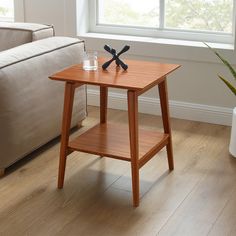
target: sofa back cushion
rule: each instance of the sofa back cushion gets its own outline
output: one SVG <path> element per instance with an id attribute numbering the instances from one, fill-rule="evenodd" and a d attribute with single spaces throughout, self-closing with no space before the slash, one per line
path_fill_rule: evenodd
<path id="1" fill-rule="evenodd" d="M 52 25 L 48 25 L 31 23 L 16 23 L 0 22 L 0 51 L 3 51 L 20 45 L 34 41 L 41 39 L 50 37 L 54 36 L 54 29 Z"/>
<path id="2" fill-rule="evenodd" d="M 30 43 L 14 48 L 7 50 L 4 51 L 0 53 L 0 80 L 1 78 L 1 70 L 4 68 L 29 60 L 43 55 L 60 49 L 67 48 L 70 46 L 77 44 L 81 44 L 84 45 L 84 41 L 76 38 L 65 37 L 61 37 L 55 36 L 57 37 L 52 37 L 35 42 Z M 64 58 L 56 58 L 53 60 L 57 61 L 57 60 L 62 62 Z M 29 68 L 29 73 L 31 69 L 30 66 L 30 62 L 28 62 Z M 75 64 L 79 62 L 77 61 L 76 60 Z"/>

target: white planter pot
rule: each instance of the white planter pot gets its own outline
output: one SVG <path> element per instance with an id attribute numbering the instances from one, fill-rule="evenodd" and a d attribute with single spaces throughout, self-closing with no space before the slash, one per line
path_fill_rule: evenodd
<path id="1" fill-rule="evenodd" d="M 232 126 L 231 133 L 231 137 L 230 141 L 229 152 L 230 152 L 232 156 L 236 157 L 236 106 L 233 110 Z"/>

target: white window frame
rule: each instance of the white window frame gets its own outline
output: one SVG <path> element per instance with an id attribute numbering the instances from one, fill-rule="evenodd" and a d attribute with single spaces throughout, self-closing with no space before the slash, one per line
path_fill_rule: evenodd
<path id="1" fill-rule="evenodd" d="M 24 0 L 14 0 L 14 21 L 17 22 L 24 22 L 25 20 L 25 4 Z"/>
<path id="2" fill-rule="evenodd" d="M 182 40 L 197 41 L 204 41 L 208 42 L 217 43 L 234 44 L 235 40 L 235 30 L 236 8 L 236 4 L 233 0 L 233 14 L 232 25 L 233 33 L 228 33 L 201 31 L 190 30 L 174 29 L 168 29 L 164 28 L 164 14 L 165 0 L 160 0 L 160 6 L 162 14 L 160 16 L 160 24 L 159 28 L 149 28 L 137 26 L 130 26 L 106 24 L 98 24 L 98 0 L 89 0 L 89 32 L 98 33 L 103 33 L 123 35 L 141 36 L 145 37 L 162 38 Z"/>
<path id="3" fill-rule="evenodd" d="M 3 22 L 13 22 L 14 21 L 14 17 L 6 17 L 0 16 L 0 21 Z"/>

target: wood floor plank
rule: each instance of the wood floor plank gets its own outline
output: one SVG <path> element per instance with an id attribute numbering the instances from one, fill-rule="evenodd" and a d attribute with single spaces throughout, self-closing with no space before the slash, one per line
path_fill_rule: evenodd
<path id="1" fill-rule="evenodd" d="M 130 171 L 130 166 L 128 162 L 104 158 L 100 158 L 96 156 L 83 153 L 72 153 L 68 158 L 64 190 L 56 190 L 59 143 L 55 142 L 47 149 L 40 151 L 33 159 L 11 172 L 7 171 L 7 175 L 0 180 L 0 235 L 104 235 L 158 235 L 205 235 L 210 234 L 217 235 L 235 235 L 235 222 L 236 206 L 235 202 L 236 160 L 228 155 L 228 144 L 230 131 L 229 127 L 206 124 L 196 122 L 172 119 L 174 155 L 176 169 L 169 174 L 165 150 L 164 149 L 142 168 L 140 173 L 141 201 L 140 205 L 136 210 L 132 206 L 132 201 Z M 140 114 L 140 125 L 146 129 L 155 130 L 162 130 L 162 125 L 160 117 Z M 89 106 L 89 117 L 84 123 L 84 127 L 71 136 L 76 136 L 96 124 L 99 120 L 99 109 Z M 108 121 L 126 123 L 128 118 L 126 112 L 115 110 L 108 110 Z"/>
<path id="2" fill-rule="evenodd" d="M 232 236 L 236 235 L 236 196 L 236 188 L 234 187 L 233 186 L 231 196 L 227 202 L 226 203 L 219 216 L 216 220 L 209 232 L 208 236 L 218 236 L 227 235 Z"/>
<path id="3" fill-rule="evenodd" d="M 178 208 L 158 233 L 161 235 L 207 235 L 215 221 L 219 216 L 226 203 L 231 195 L 232 188 L 234 188 L 236 179 L 236 163 L 231 163 L 231 158 L 228 153 L 228 149 L 219 142 L 217 136 L 215 138 L 215 145 L 212 141 L 212 145 L 207 147 L 208 151 L 211 155 L 210 157 L 204 156 L 212 162 L 205 167 L 207 167 L 206 174 Z M 221 131 L 221 137 L 227 138 L 227 133 Z M 202 172 L 202 169 L 198 170 Z"/>

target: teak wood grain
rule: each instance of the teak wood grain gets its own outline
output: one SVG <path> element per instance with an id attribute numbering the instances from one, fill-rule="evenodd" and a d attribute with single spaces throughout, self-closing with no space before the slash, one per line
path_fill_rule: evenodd
<path id="1" fill-rule="evenodd" d="M 167 151 L 168 162 L 169 166 L 169 170 L 173 170 L 174 168 L 173 154 L 172 139 L 170 121 L 168 99 L 167 83 L 165 78 L 165 80 L 164 81 L 158 84 L 159 93 L 160 97 L 160 101 L 162 114 L 162 119 L 163 123 L 164 131 L 166 134 L 169 134 L 169 138 L 168 143 L 166 147 Z"/>
<path id="2" fill-rule="evenodd" d="M 180 65 L 170 64 L 166 64 L 154 62 L 141 61 L 133 60 L 126 60 L 126 62 L 129 66 L 128 70 L 125 71 L 119 67 L 116 67 L 115 63 L 111 64 L 111 66 L 106 70 L 102 70 L 101 65 L 109 58 L 99 58 L 99 67 L 97 71 L 87 71 L 83 70 L 82 64 L 75 65 L 49 77 L 54 80 L 65 81 L 69 81 L 75 83 L 81 83 L 95 85 L 113 87 L 126 89 L 133 90 L 145 90 L 145 88 L 149 88 L 154 86 L 166 76 L 175 70 L 180 67 Z"/>
<path id="3" fill-rule="evenodd" d="M 167 150 L 168 160 L 170 170 L 174 169 L 172 142 L 169 115 L 168 97 L 166 80 L 166 76 L 173 71 L 177 69 L 180 65 L 166 64 L 162 64 L 154 62 L 149 62 L 128 60 L 129 68 L 126 72 L 113 64 L 108 70 L 102 70 L 101 65 L 107 59 L 101 58 L 99 61 L 99 68 L 95 71 L 87 71 L 83 70 L 82 65 L 76 65 L 57 73 L 49 78 L 66 82 L 62 128 L 62 135 L 59 170 L 58 181 L 58 188 L 62 188 L 64 181 L 66 158 L 68 154 L 74 151 L 78 151 L 130 161 L 131 163 L 133 198 L 133 204 L 136 208 L 139 204 L 139 169 L 155 155 L 159 151 L 166 145 Z M 75 88 L 83 84 L 100 85 L 100 123 L 75 139 L 68 144 L 73 101 Z M 164 129 L 164 133 L 160 133 L 141 130 L 138 126 L 138 96 L 156 85 L 159 86 L 160 99 Z M 107 110 L 108 88 L 111 87 L 121 88 L 127 90 L 129 128 L 125 128 L 116 125 L 107 123 Z"/>
<path id="4" fill-rule="evenodd" d="M 134 91 L 129 91 L 127 92 L 128 102 L 128 110 L 129 130 L 130 149 L 131 167 L 132 179 L 133 199 L 133 204 L 136 208 L 139 204 L 139 139 L 138 118 L 138 96 L 136 92 Z M 149 140 L 152 137 L 148 137 Z M 149 151 L 148 149 L 146 153 Z"/>
<path id="5" fill-rule="evenodd" d="M 122 160 L 131 161 L 129 134 L 129 130 L 128 126 L 124 125 L 120 125 L 113 123 L 108 123 L 104 124 L 98 124 L 76 138 L 69 142 L 69 147 L 70 149 L 93 154 L 100 155 Z M 169 135 L 167 134 L 160 133 L 156 131 L 152 131 L 141 129 L 139 129 L 139 158 L 141 161 L 143 157 L 145 157 L 147 152 L 155 150 L 159 150 L 159 146 L 165 147 L 164 146 L 167 142 Z"/>
<path id="6" fill-rule="evenodd" d="M 107 119 L 107 105 L 108 99 L 107 101 L 108 97 L 108 88 L 106 87 L 100 87 L 100 123 L 106 123 Z"/>
<path id="7" fill-rule="evenodd" d="M 62 124 L 61 138 L 60 157 L 59 165 L 58 180 L 58 189 L 63 188 L 64 182 L 65 171 L 66 163 L 66 159 L 68 152 L 69 133 L 71 121 L 72 111 L 73 107 L 74 95 L 75 88 L 72 83 L 67 82 L 66 84 L 65 82 L 64 102 L 64 106 Z"/>

